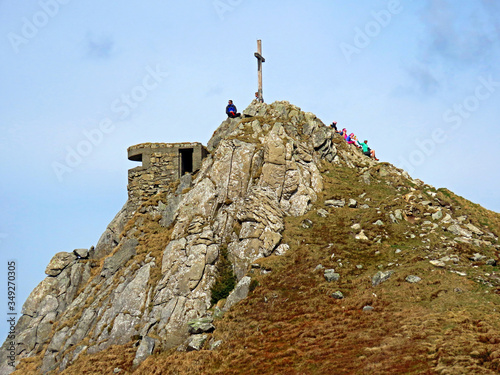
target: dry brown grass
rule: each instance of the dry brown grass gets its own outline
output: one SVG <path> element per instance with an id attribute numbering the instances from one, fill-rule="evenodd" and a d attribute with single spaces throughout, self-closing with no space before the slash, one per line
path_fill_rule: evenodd
<path id="1" fill-rule="evenodd" d="M 125 346 L 113 346 L 102 352 L 91 355 L 83 356 L 79 357 L 75 363 L 60 374 L 63 375 L 92 375 L 113 374 L 116 367 L 122 370 L 120 373 L 125 375 L 130 374 L 130 370 L 132 367 L 132 363 L 135 356 L 136 349 L 131 345 L 127 345 Z"/>
<path id="2" fill-rule="evenodd" d="M 405 221 L 385 229 L 391 239 L 379 244 L 364 244 L 355 240 L 349 226 L 358 221 L 373 235 L 382 230 L 370 224 L 378 218 L 376 213 L 344 208 L 332 210 L 328 218 L 320 218 L 311 211 L 306 217 L 315 222 L 311 229 L 302 229 L 300 223 L 304 218 L 288 218 L 283 240 L 291 245 L 289 253 L 281 257 L 269 257 L 258 261 L 262 268 L 271 269 L 271 274 L 261 275 L 256 271 L 252 276 L 260 284 L 248 298 L 236 306 L 218 322 L 212 338 L 224 340 L 220 350 L 176 355 L 163 360 L 165 373 L 184 374 L 194 362 L 198 373 L 215 374 L 357 374 L 374 373 L 429 374 L 496 373 L 500 368 L 500 354 L 496 346 L 500 336 L 499 322 L 493 313 L 500 305 L 498 297 L 473 281 L 430 266 L 418 241 L 408 241 L 402 234 L 413 226 Z M 363 192 L 350 190 L 353 177 L 345 172 L 332 178 L 322 199 L 355 197 Z M 389 185 L 375 184 L 368 189 L 373 207 L 392 204 L 388 199 L 394 192 Z M 375 288 L 371 286 L 371 278 L 382 264 L 384 269 L 389 262 L 397 262 L 396 273 L 386 282 Z M 324 280 L 322 271 L 314 271 L 314 267 L 321 263 L 327 268 L 335 268 L 342 275 L 338 283 L 329 283 Z M 410 274 L 420 275 L 424 280 L 416 285 L 403 280 Z M 338 289 L 344 293 L 345 299 L 336 300 L 329 296 Z M 373 312 L 363 312 L 362 308 L 367 305 L 374 307 Z M 396 247 L 404 250 L 398 257 L 394 252 Z M 175 371 L 169 367 L 169 360 L 175 361 Z M 363 264 L 363 269 L 357 269 L 356 264 Z"/>
<path id="3" fill-rule="evenodd" d="M 429 263 L 429 254 L 442 250 L 442 238 L 450 235 L 440 230 L 432 236 L 429 244 L 424 246 L 420 238 L 409 239 L 406 234 L 422 232 L 422 226 L 404 221 L 394 224 L 387 219 L 387 212 L 402 207 L 403 203 L 393 198 L 408 193 L 408 189 L 396 189 L 402 183 L 399 177 L 379 178 L 375 170 L 371 185 L 360 185 L 357 170 L 330 167 L 324 169 L 325 190 L 319 197 L 316 207 L 303 218 L 287 218 L 283 241 L 292 247 L 287 254 L 260 259 L 255 262 L 272 273 L 262 274 L 257 267 L 249 274 L 258 285 L 245 300 L 236 305 L 219 320 L 215 321 L 216 328 L 210 339 L 224 341 L 220 349 L 186 353 L 172 351 L 153 354 L 137 369 L 130 368 L 135 349 L 130 346 L 112 348 L 92 356 L 83 356 L 63 374 L 108 374 L 119 366 L 127 374 L 367 374 L 495 374 L 500 372 L 500 297 L 494 290 L 473 280 L 433 266 Z M 446 192 L 440 191 L 438 196 L 444 205 L 453 204 L 454 215 L 466 215 L 475 226 L 486 225 L 496 235 L 500 226 L 500 216 Z M 141 243 L 137 253 L 141 256 L 150 251 L 161 262 L 161 251 L 169 235 L 150 221 L 139 230 L 152 241 Z M 370 209 L 328 208 L 330 215 L 324 219 L 315 213 L 327 198 L 356 198 L 363 193 L 369 198 Z M 498 272 L 498 268 L 481 265 L 474 268 L 466 258 L 478 249 L 468 244 L 459 244 L 453 250 L 470 273 Z M 381 243 L 357 241 L 350 226 L 359 222 L 369 238 L 381 237 Z M 314 270 L 318 264 L 335 269 L 341 276 L 340 281 L 330 283 L 325 280 L 322 270 Z M 371 285 L 371 278 L 378 270 L 395 270 L 390 279 L 376 287 Z M 404 281 L 407 275 L 419 275 L 423 280 L 415 285 Z M 306 217 L 314 223 L 311 229 L 304 229 L 300 224 Z M 330 296 L 334 291 L 341 291 L 345 298 L 339 301 Z M 25 361 L 25 368 L 36 366 L 35 361 Z M 379 218 L 386 224 L 382 227 L 372 224 Z M 373 311 L 364 313 L 363 306 L 372 305 Z M 486 248 L 481 250 L 493 255 L 496 251 Z"/>
<path id="4" fill-rule="evenodd" d="M 12 375 L 36 375 L 40 374 L 39 368 L 41 367 L 42 363 L 42 357 L 40 356 L 35 356 L 37 357 L 24 358 L 20 360 L 20 362 L 16 368 L 16 371 L 13 372 Z"/>

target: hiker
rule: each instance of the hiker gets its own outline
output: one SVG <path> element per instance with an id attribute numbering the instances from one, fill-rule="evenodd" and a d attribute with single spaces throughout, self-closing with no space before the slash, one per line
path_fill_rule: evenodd
<path id="1" fill-rule="evenodd" d="M 339 132 L 340 136 L 342 136 L 345 140 L 347 133 L 346 128 L 343 128 L 342 131 Z"/>
<path id="2" fill-rule="evenodd" d="M 343 132 L 343 136 L 344 140 L 348 141 L 347 140 L 348 136 L 346 129 L 344 127 Z"/>
<path id="3" fill-rule="evenodd" d="M 335 122 L 334 120 L 330 126 L 333 130 L 334 128 L 335 133 L 338 133 L 337 124 L 336 120 Z"/>
<path id="4" fill-rule="evenodd" d="M 354 141 L 355 136 L 354 133 L 351 133 L 350 135 L 346 137 L 346 142 L 349 144 L 355 144 L 355 139 Z"/>
<path id="5" fill-rule="evenodd" d="M 229 100 L 226 109 L 226 114 L 227 114 L 229 118 L 241 117 L 241 114 L 237 112 L 236 106 L 234 105 L 232 100 Z"/>
<path id="6" fill-rule="evenodd" d="M 358 144 L 357 137 L 353 134 L 355 133 L 351 133 L 346 139 L 347 143 L 350 144 L 354 145 L 356 148 L 360 148 L 360 146 Z"/>
<path id="7" fill-rule="evenodd" d="M 362 148 L 363 153 L 364 155 L 372 158 L 377 161 L 380 159 L 377 159 L 375 155 L 375 151 L 370 149 L 367 144 L 367 140 L 364 140 L 364 142 L 357 141 L 358 143 Z"/>
<path id="8" fill-rule="evenodd" d="M 255 92 L 255 101 L 256 99 L 259 103 L 263 103 L 264 101 L 263 102 L 263 98 L 260 97 L 259 92 Z"/>

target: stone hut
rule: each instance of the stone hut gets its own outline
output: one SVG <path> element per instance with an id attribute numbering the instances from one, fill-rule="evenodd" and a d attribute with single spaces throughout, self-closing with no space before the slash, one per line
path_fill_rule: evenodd
<path id="1" fill-rule="evenodd" d="M 131 201 L 138 204 L 152 196 L 165 190 L 169 184 L 178 180 L 183 175 L 187 173 L 193 173 L 200 169 L 203 160 L 208 154 L 207 149 L 200 143 L 197 142 L 193 143 L 144 143 L 132 146 L 128 148 L 128 160 L 143 162 L 142 165 L 128 170 L 128 196 Z"/>

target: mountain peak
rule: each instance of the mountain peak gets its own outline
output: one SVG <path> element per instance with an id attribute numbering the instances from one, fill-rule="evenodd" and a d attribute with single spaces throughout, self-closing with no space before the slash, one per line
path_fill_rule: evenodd
<path id="1" fill-rule="evenodd" d="M 129 199 L 104 232 L 95 248 L 56 254 L 47 267 L 47 276 L 31 294 L 25 304 L 16 329 L 19 334 L 16 348 L 18 372 L 35 371 L 47 373 L 92 366 L 89 360 L 116 350 L 127 360 L 122 365 L 126 371 L 148 369 L 150 354 L 172 350 L 189 351 L 221 345 L 236 345 L 227 321 L 235 318 L 233 311 L 239 311 L 239 319 L 245 320 L 244 303 L 265 304 L 266 319 L 277 319 L 270 308 L 277 300 L 277 309 L 286 310 L 285 300 L 293 301 L 292 311 L 306 299 L 314 300 L 319 292 L 324 300 L 315 312 L 299 308 L 319 320 L 322 314 L 331 324 L 348 311 L 359 315 L 366 306 L 382 309 L 392 303 L 372 296 L 394 293 L 396 301 L 400 297 L 396 289 L 384 290 L 396 281 L 427 279 L 425 293 L 432 288 L 430 273 L 434 270 L 464 277 L 468 275 L 467 261 L 482 268 L 472 276 L 486 281 L 494 289 L 500 286 L 495 267 L 498 256 L 498 216 L 475 206 L 443 189 L 437 189 L 411 177 L 404 171 L 366 156 L 314 115 L 284 101 L 267 104 L 254 101 L 243 112 L 241 117 L 223 121 L 205 147 L 198 143 L 148 143 L 128 148 L 128 158 L 143 164 L 129 171 Z M 286 324 L 299 337 L 306 332 L 300 316 L 289 316 Z M 255 323 L 256 316 L 247 310 L 254 326 L 266 325 L 269 334 L 269 322 Z M 343 311 L 335 301 L 347 301 L 348 310 Z M 293 361 L 306 365 L 297 353 Z M 293 342 L 280 343 L 293 351 Z M 111 363 L 101 365 L 109 372 Z M 328 312 L 328 303 L 337 316 Z M 13 369 L 4 366 L 2 374 Z"/>

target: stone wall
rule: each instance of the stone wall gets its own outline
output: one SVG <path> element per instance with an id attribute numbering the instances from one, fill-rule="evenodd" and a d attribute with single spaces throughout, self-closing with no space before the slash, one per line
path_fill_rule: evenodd
<path id="1" fill-rule="evenodd" d="M 145 201 L 150 197 L 158 193 L 165 191 L 171 183 L 179 180 L 181 176 L 187 173 L 193 173 L 201 168 L 201 164 L 207 153 L 206 148 L 200 143 L 144 143 L 128 147 L 128 156 L 129 160 L 142 162 L 142 165 L 129 170 L 128 175 L 128 195 L 130 202 L 135 206 Z"/>

